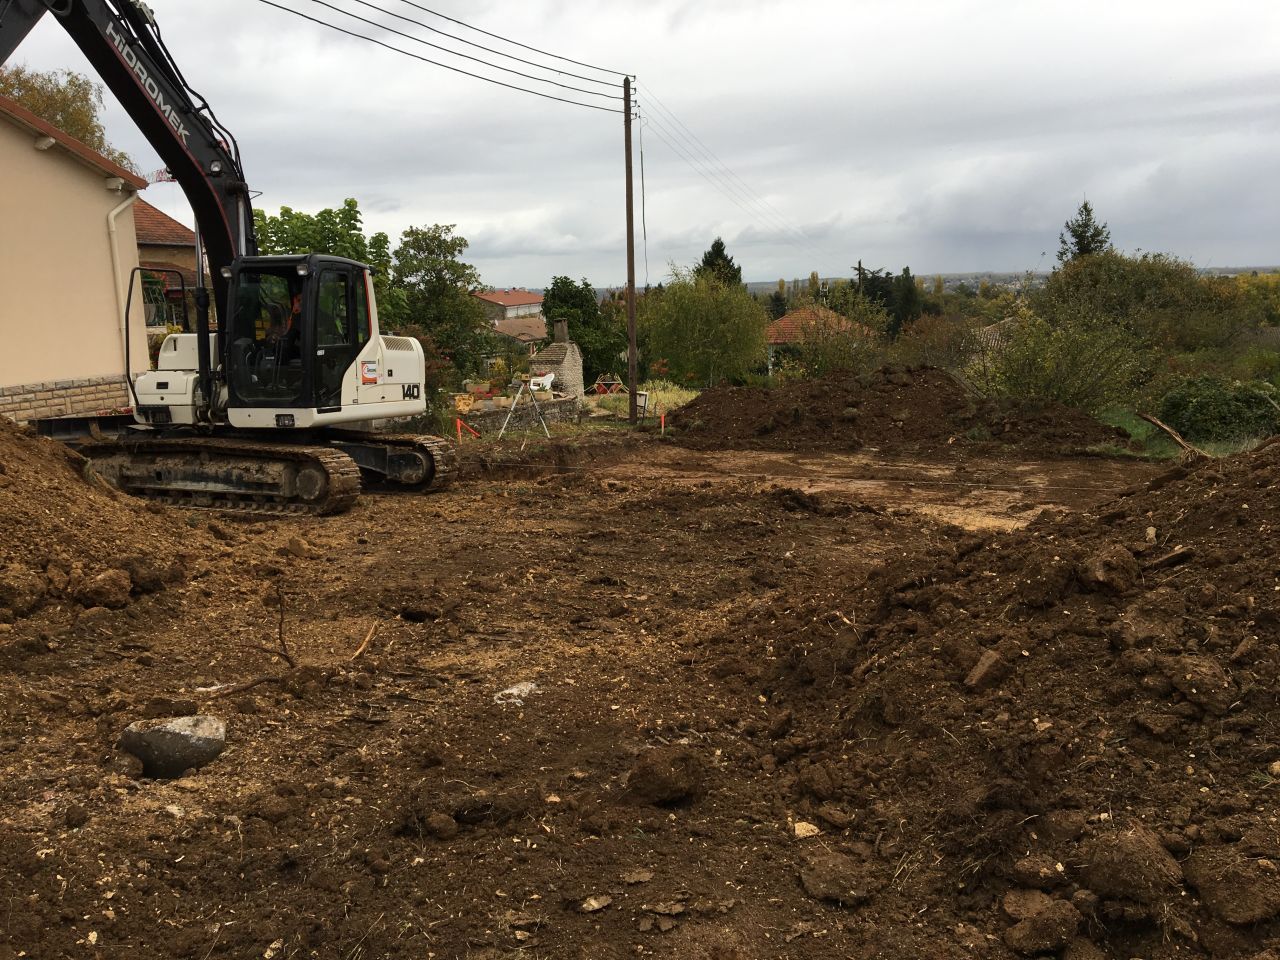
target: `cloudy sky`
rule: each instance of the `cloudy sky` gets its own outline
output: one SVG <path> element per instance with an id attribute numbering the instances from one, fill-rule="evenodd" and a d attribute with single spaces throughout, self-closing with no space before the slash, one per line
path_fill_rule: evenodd
<path id="1" fill-rule="evenodd" d="M 564 57 L 637 75 L 644 155 L 648 278 L 657 283 L 671 263 L 690 264 L 720 235 L 750 280 L 848 275 L 854 261 L 919 273 L 1049 269 L 1062 224 L 1086 195 L 1122 249 L 1171 252 L 1205 266 L 1279 264 L 1280 184 L 1280 5 L 1259 2 L 948 0 L 647 0 L 643 2 L 368 0 L 377 6 L 486 45 L 549 62 L 421 11 L 421 6 Z M 557 273 L 614 286 L 625 279 L 622 115 L 565 105 L 471 79 L 327 29 L 255 0 L 150 0 L 169 46 L 187 77 L 237 136 L 259 207 L 313 210 L 357 197 L 369 228 L 396 235 L 408 225 L 455 223 L 487 284 L 543 286 Z M 334 7 L 521 70 L 527 67 L 460 44 L 351 0 L 275 0 L 279 3 L 429 57 L 586 102 L 610 101 L 505 75 L 344 17 Z M 48 16 L 14 57 L 36 68 L 88 66 Z M 113 101 L 108 110 L 108 135 L 148 170 L 161 164 Z M 146 197 L 180 219 L 191 220 L 176 185 L 156 185 Z M 637 212 L 637 275 L 644 284 L 647 258 Z M 618 77 L 561 64 L 564 69 L 607 80 Z M 602 85 L 563 77 L 559 81 L 607 92 Z"/>

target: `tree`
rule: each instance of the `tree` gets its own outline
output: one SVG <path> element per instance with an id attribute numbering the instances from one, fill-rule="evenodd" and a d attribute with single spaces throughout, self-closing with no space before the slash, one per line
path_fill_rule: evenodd
<path id="1" fill-rule="evenodd" d="M 911 274 L 909 268 L 904 267 L 901 275 L 893 280 L 893 297 L 890 311 L 892 320 L 888 332 L 890 339 L 895 339 L 904 328 L 919 318 L 922 312 L 922 296 L 914 278 Z"/>
<path id="2" fill-rule="evenodd" d="M 428 335 L 452 361 L 460 375 L 480 372 L 486 359 L 493 351 L 493 337 L 490 325 L 479 302 L 472 294 L 481 284 L 476 268 L 460 259 L 468 245 L 467 239 L 454 235 L 455 225 L 437 225 L 412 227 L 404 231 L 393 256 L 392 286 L 399 290 L 403 299 L 403 332 L 412 335 Z"/>
<path id="3" fill-rule="evenodd" d="M 381 232 L 365 237 L 362 227 L 362 217 L 357 200 L 347 197 L 340 208 L 325 208 L 313 215 L 283 206 L 276 215 L 269 215 L 258 208 L 253 211 L 260 253 L 265 255 L 307 253 L 317 253 L 341 256 L 367 264 L 374 268 L 374 290 L 380 318 L 384 325 L 394 325 L 404 317 L 402 299 L 392 285 L 391 269 L 392 261 L 388 236 Z"/>
<path id="4" fill-rule="evenodd" d="M 665 360 L 673 377 L 679 381 L 710 386 L 724 380 L 740 380 L 763 363 L 766 356 L 765 330 L 768 322 L 767 314 L 741 283 L 726 284 L 707 271 L 675 269 L 670 282 L 660 294 L 652 293 L 645 298 L 641 315 L 651 362 Z"/>
<path id="5" fill-rule="evenodd" d="M 627 347 L 626 328 L 618 322 L 619 316 L 615 310 L 602 311 L 596 292 L 586 278 L 576 285 L 566 276 L 555 276 L 544 294 L 542 310 L 548 321 L 567 321 L 570 339 L 577 343 L 583 357 L 585 382 L 593 382 L 600 374 L 618 371 Z"/>
<path id="6" fill-rule="evenodd" d="M 723 239 L 716 237 L 711 246 L 704 254 L 701 261 L 695 271 L 700 274 L 710 274 L 726 285 L 742 284 L 741 266 L 736 266 L 732 257 L 728 256 Z"/>
<path id="7" fill-rule="evenodd" d="M 1064 264 L 1077 258 L 1106 251 L 1111 248 L 1108 224 L 1096 222 L 1091 204 L 1086 200 L 1081 203 L 1075 217 L 1064 223 L 1065 233 L 1060 233 L 1060 248 L 1057 255 L 1058 261 Z"/>
<path id="8" fill-rule="evenodd" d="M 786 314 L 788 309 L 788 302 L 786 294 L 783 290 L 775 290 L 770 295 L 765 304 L 765 308 L 772 320 L 777 320 Z"/>
<path id="9" fill-rule="evenodd" d="M 113 147 L 107 140 L 101 117 L 103 106 L 103 87 L 83 74 L 67 69 L 39 71 L 20 65 L 0 66 L 0 94 L 12 99 L 25 108 L 119 165 L 137 173 L 137 166 L 127 153 Z"/>

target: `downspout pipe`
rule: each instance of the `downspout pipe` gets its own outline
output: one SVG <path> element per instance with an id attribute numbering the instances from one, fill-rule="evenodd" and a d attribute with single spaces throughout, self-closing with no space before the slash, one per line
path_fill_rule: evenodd
<path id="1" fill-rule="evenodd" d="M 128 191 L 126 197 L 107 214 L 107 225 L 111 263 L 116 294 L 120 333 L 123 358 L 128 358 L 130 352 L 127 339 L 129 334 L 126 312 L 127 292 L 124 288 L 121 276 L 121 259 L 118 247 L 118 233 L 116 223 L 117 217 L 132 206 L 136 195 Z M 128 360 L 124 359 L 125 368 L 124 373 L 127 381 L 132 382 L 132 371 L 128 369 Z M 116 189 L 124 189 L 122 184 Z"/>

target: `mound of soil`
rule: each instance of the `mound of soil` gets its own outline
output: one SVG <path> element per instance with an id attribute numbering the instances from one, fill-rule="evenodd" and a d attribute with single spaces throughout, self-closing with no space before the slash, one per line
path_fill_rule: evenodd
<path id="1" fill-rule="evenodd" d="M 990 443 L 1044 453 L 1075 453 L 1093 445 L 1122 442 L 1125 434 L 1100 424 L 1080 411 L 1054 404 L 1030 409 L 975 402 L 954 377 L 941 369 L 888 367 L 868 374 L 834 374 L 820 379 L 786 382 L 774 387 L 718 387 L 707 390 L 669 417 L 680 443 L 695 447 L 752 447 L 764 449 L 858 449 L 864 446 L 893 449 L 948 446 L 973 446 Z"/>
<path id="2" fill-rule="evenodd" d="M 184 576 L 181 556 L 197 546 L 183 514 L 149 508 L 117 492 L 85 471 L 88 462 L 64 445 L 29 433 L 6 418 L 0 418 L 0 623 L 9 623 L 50 603 L 68 602 L 84 607 L 123 608 L 137 592 L 152 592 Z"/>
<path id="3" fill-rule="evenodd" d="M 718 638 L 720 662 L 763 661 L 758 679 L 771 707 L 761 764 L 796 817 L 824 829 L 825 851 L 857 864 L 869 915 L 930 914 L 933 928 L 953 924 L 958 941 L 982 945 L 975 956 L 1059 954 L 1071 957 L 1252 957 L 1280 935 L 1280 826 L 1275 801 L 1280 779 L 1280 590 L 1273 537 L 1280 522 L 1280 443 L 1244 456 L 1171 470 L 1082 516 L 1042 516 L 1021 531 L 993 536 L 961 535 L 910 546 L 864 581 L 840 583 L 838 577 L 795 596 L 771 595 Z"/>

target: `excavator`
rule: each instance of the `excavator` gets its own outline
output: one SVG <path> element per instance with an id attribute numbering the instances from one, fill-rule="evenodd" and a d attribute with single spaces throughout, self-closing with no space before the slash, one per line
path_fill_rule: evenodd
<path id="1" fill-rule="evenodd" d="M 424 353 L 416 338 L 381 335 L 370 267 L 345 258 L 318 254 L 259 256 L 249 193 L 236 140 L 187 82 L 167 48 L 151 10 L 135 0 L 0 0 L 0 64 L 4 63 L 45 14 L 59 22 L 162 159 L 191 204 L 197 223 L 197 262 L 207 257 L 212 291 L 205 288 L 204 270 L 196 270 L 195 331 L 169 334 L 160 347 L 156 368 L 133 377 L 125 357 L 135 425 L 119 438 L 88 443 L 81 449 L 98 475 L 128 493 L 172 504 L 229 510 L 324 514 L 344 511 L 359 497 L 363 478 L 428 491 L 447 486 L 458 467 L 449 441 L 434 436 L 372 432 L 373 421 L 424 414 Z"/>

